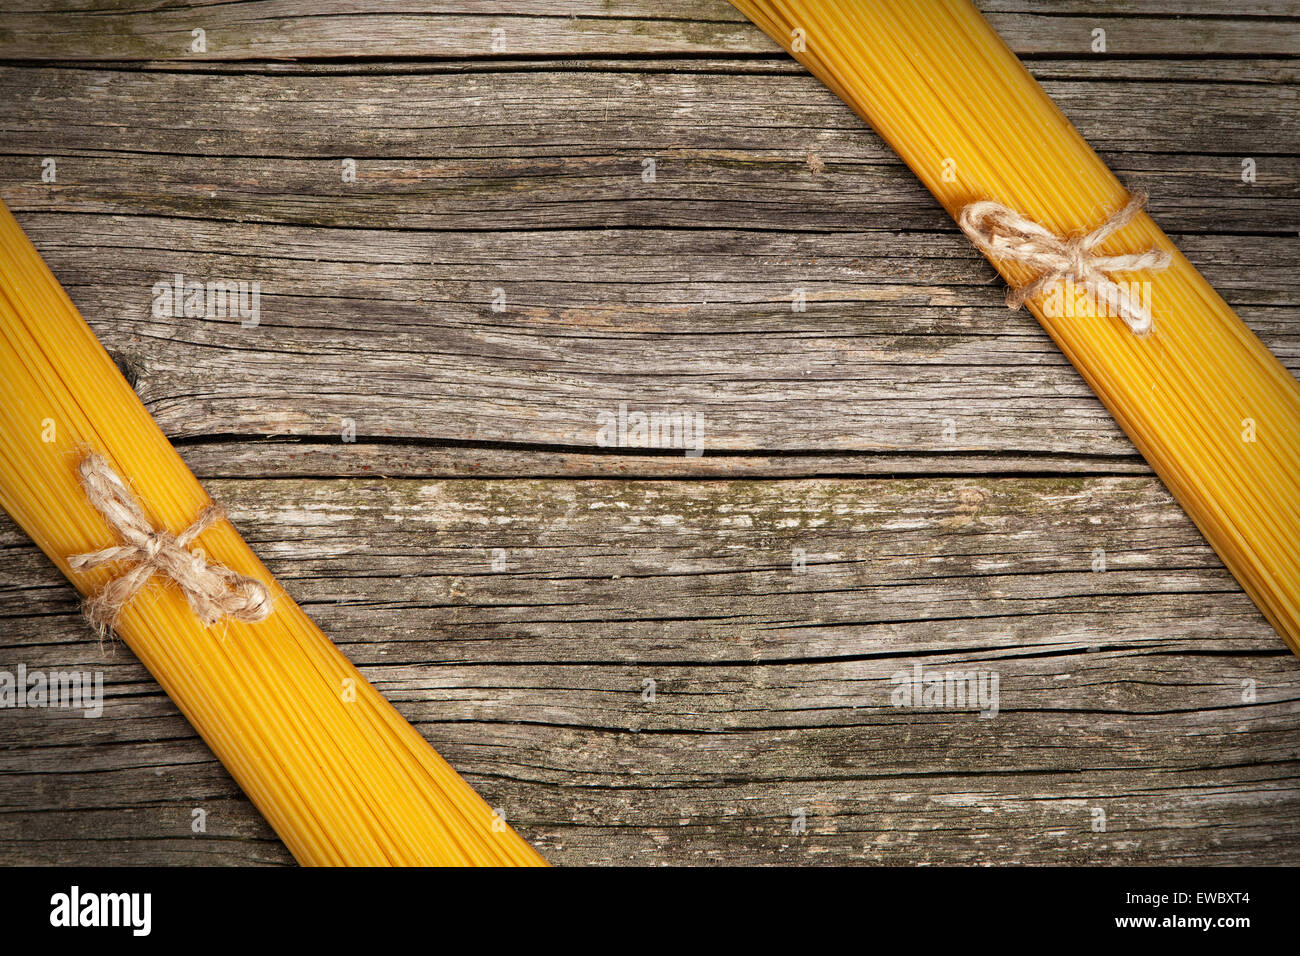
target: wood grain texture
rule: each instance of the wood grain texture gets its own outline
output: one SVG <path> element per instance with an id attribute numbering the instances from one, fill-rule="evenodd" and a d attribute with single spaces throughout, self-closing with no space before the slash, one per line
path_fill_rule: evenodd
<path id="1" fill-rule="evenodd" d="M 0 73 L 7 95 L 0 109 L 6 135 L 0 167 L 14 208 L 315 225 L 464 231 L 626 227 L 719 228 L 790 231 L 923 230 L 951 234 L 951 222 L 890 150 L 829 92 L 807 75 L 673 72 L 671 62 L 617 72 L 593 71 L 562 63 L 489 73 L 303 74 L 260 75 L 95 69 L 5 68 Z M 1281 233 L 1300 218 L 1300 168 L 1294 155 L 1295 85 L 1230 81 L 1169 82 L 1127 63 L 1084 78 L 1046 81 L 1047 90 L 1120 176 L 1152 194 L 1152 211 L 1172 232 Z M 1258 178 L 1251 187 L 1241 181 L 1241 158 L 1255 158 Z M 41 160 L 59 160 L 59 182 L 41 181 Z M 339 163 L 346 157 L 357 161 L 356 182 L 342 182 Z M 646 158 L 656 160 L 655 183 L 643 181 Z"/>
<path id="2" fill-rule="evenodd" d="M 877 136 L 722 1 L 438 4 L 199 3 L 163 8 L 90 0 L 0 13 L 0 192 L 159 422 L 291 593 L 429 740 L 554 863 L 1300 863 L 1300 669 L 1051 341 L 1026 314 L 1006 311 L 995 275 Z M 1155 218 L 1292 371 L 1300 367 L 1300 160 L 1296 132 L 1300 21 L 1287 0 L 1206 0 L 1191 17 L 1176 0 L 985 0 L 980 6 L 1125 182 L 1150 191 Z M 99 649 L 77 615 L 73 591 L 7 518 L 0 517 L 0 669 L 102 670 L 107 694 L 102 718 L 55 710 L 0 710 L 0 862 L 288 864 L 286 851 L 147 673 L 123 648 Z M 998 672 L 1000 713 L 893 706 L 892 676 L 914 668 Z M 259 283 L 260 320 L 152 315 L 153 284 L 176 275 Z M 706 454 L 601 444 L 599 415 L 629 410 L 701 413 Z M 186 53 L 193 26 L 207 31 L 207 53 Z M 1107 30 L 1108 55 L 1088 51 L 1094 26 Z M 207 833 L 191 832 L 193 809 L 207 810 Z M 342 159 L 357 161 L 356 182 L 341 181 Z"/>
<path id="3" fill-rule="evenodd" d="M 209 485 L 276 574 L 369 677 L 555 863 L 814 862 L 1297 862 L 1299 678 L 1292 659 L 1153 478 L 731 481 L 411 480 L 218 480 Z M 130 655 L 100 656 L 57 573 L 7 523 L 0 533 L 0 576 L 26 612 L 8 622 L 2 647 L 34 669 L 103 668 L 110 690 L 101 719 L 17 710 L 0 722 L 0 740 L 11 765 L 0 820 L 0 852 L 9 863 L 89 857 L 118 862 L 284 862 L 283 851 Z M 893 675 L 918 663 L 926 670 L 997 670 L 1000 713 L 893 707 Z M 192 808 L 209 811 L 205 837 L 188 832 Z M 1094 548 L 1107 549 L 1107 571 L 1091 571 Z M 807 833 L 790 833 L 797 811 L 806 813 Z M 1093 831 L 1094 807 L 1106 812 L 1106 831 Z"/>
<path id="4" fill-rule="evenodd" d="M 187 440 L 231 434 L 339 439 L 348 421 L 359 438 L 535 446 L 572 451 L 599 451 L 601 415 L 619 410 L 697 413 L 708 452 L 860 453 L 911 456 L 1088 454 L 1120 458 L 1133 455 L 1130 443 L 1032 318 L 1006 310 L 992 271 L 961 237 L 950 233 L 822 233 L 710 230 L 575 230 L 496 233 L 317 229 L 154 217 L 24 216 L 24 225 L 110 350 L 128 366 L 141 397 L 169 434 Z M 1300 247 L 1300 241 L 1187 236 L 1183 247 L 1233 299 L 1269 346 L 1294 367 L 1300 347 L 1294 307 L 1299 290 L 1278 249 Z M 175 276 L 246 279 L 260 283 L 260 325 L 249 330 L 236 317 L 160 319 L 151 314 L 152 286 Z M 791 292 L 805 289 L 807 311 L 791 312 Z M 506 312 L 492 311 L 493 289 L 504 290 Z M 678 455 L 684 474 L 699 460 Z"/>
<path id="5" fill-rule="evenodd" d="M 269 0 L 240 4 L 232 11 L 220 2 L 190 3 L 162 9 L 133 7 L 129 0 L 99 0 L 69 8 L 9 13 L 0 32 L 0 59 L 77 60 L 350 58 L 360 56 L 439 58 L 613 54 L 773 54 L 778 48 L 731 7 L 716 0 L 675 0 L 670 5 L 644 0 L 614 4 L 593 0 L 556 4 L 540 0 L 506 5 L 472 0 L 435 6 L 414 1 L 353 3 L 333 8 L 306 0 Z M 1300 41 L 1287 17 L 1295 12 L 1283 2 L 1200 4 L 1202 16 L 1189 16 L 1184 4 L 1163 0 L 1125 4 L 1018 0 L 984 6 L 990 21 L 1019 55 L 1089 55 L 1093 28 L 1106 28 L 1111 53 L 1293 56 L 1300 52 Z M 204 50 L 195 51 L 192 30 L 204 29 Z"/>

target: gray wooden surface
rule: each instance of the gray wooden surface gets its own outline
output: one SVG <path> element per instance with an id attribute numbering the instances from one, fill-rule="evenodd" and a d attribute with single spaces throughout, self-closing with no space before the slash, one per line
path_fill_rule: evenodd
<path id="1" fill-rule="evenodd" d="M 152 8 L 98 0 L 0 16 L 0 192 L 180 451 L 288 589 L 444 755 L 554 863 L 1300 863 L 1300 667 L 1031 317 L 1005 310 L 994 274 L 873 132 L 723 2 L 319 4 L 290 0 Z M 991 20 L 1122 178 L 1151 192 L 1155 217 L 1290 369 L 1300 366 L 1299 8 L 1282 0 L 1186 4 L 1172 0 L 983 0 Z M 285 849 L 126 648 L 100 650 L 79 618 L 73 591 L 7 518 L 0 517 L 0 668 L 102 670 L 107 694 L 102 718 L 55 710 L 0 710 L 0 863 L 289 863 Z M 153 317 L 152 286 L 176 274 L 260 283 L 260 320 Z M 893 706 L 894 674 L 921 668 L 997 672 L 999 713 Z M 706 455 L 602 446 L 598 415 L 630 409 L 702 415 Z M 1107 29 L 1108 55 L 1088 52 L 1095 26 Z M 192 28 L 206 30 L 207 53 L 188 53 Z M 193 809 L 207 810 L 207 833 L 191 832 Z M 43 159 L 56 160 L 57 183 L 41 182 Z M 1257 182 L 1242 183 L 1242 159 L 1255 159 Z M 356 182 L 341 181 L 342 159 L 356 160 Z"/>

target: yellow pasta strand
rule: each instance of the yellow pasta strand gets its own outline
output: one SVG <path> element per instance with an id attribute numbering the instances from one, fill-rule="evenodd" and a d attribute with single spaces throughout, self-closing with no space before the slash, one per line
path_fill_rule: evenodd
<path id="1" fill-rule="evenodd" d="M 179 590 L 156 577 L 125 606 L 116 630 L 160 683 L 299 860 L 311 865 L 544 865 L 545 861 L 501 819 L 364 678 L 278 585 L 228 522 L 205 529 L 196 542 L 212 561 L 271 586 L 276 608 L 266 620 L 249 624 L 227 619 L 208 629 L 199 622 Z M 103 455 L 130 486 L 154 525 L 178 534 L 211 501 L 157 427 L 9 212 L 0 203 L 0 504 L 85 595 L 122 569 L 110 566 L 83 573 L 71 572 L 66 559 L 118 543 L 102 517 L 87 501 L 76 477 L 76 465 L 88 447 Z"/>
<path id="2" fill-rule="evenodd" d="M 1114 276 L 1118 282 L 1148 282 L 1154 326 L 1149 335 L 1135 336 L 1117 316 L 1075 314 L 1047 307 L 1047 295 L 1029 299 L 1029 308 L 1090 385 L 1295 654 L 1300 650 L 1300 386 L 1151 220 L 1143 213 L 1098 247 L 1107 256 L 1161 249 L 1173 254 L 1173 264 L 1163 271 Z M 1017 211 L 1061 236 L 1090 232 L 1126 203 L 1129 194 L 972 5 L 964 0 L 731 0 L 734 4 L 873 126 L 955 218 L 967 203 L 989 199 Z M 1024 265 L 994 262 L 1008 283 L 1018 288 L 1035 278 Z M 1084 293 L 1067 285 L 1062 302 Z"/>

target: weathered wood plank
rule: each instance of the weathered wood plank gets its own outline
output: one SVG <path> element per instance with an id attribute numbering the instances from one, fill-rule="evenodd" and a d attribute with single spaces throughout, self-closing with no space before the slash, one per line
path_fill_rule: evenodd
<path id="1" fill-rule="evenodd" d="M 951 221 L 901 164 L 878 152 L 874 137 L 864 132 L 859 155 L 828 154 L 819 142 L 802 149 L 797 135 L 785 149 L 755 152 L 715 148 L 703 139 L 692 145 L 647 144 L 639 152 L 614 147 L 600 155 L 502 159 L 373 158 L 356 160 L 356 182 L 341 182 L 341 158 L 294 159 L 254 156 L 188 156 L 157 152 L 91 152 L 62 144 L 56 133 L 34 152 L 0 156 L 0 196 L 13 210 L 144 215 L 309 225 L 478 231 L 553 228 L 654 228 L 779 229 L 785 231 L 954 230 Z M 1128 186 L 1149 192 L 1151 213 L 1173 234 L 1212 232 L 1293 235 L 1300 216 L 1300 158 L 1242 151 L 1240 155 L 1103 153 L 1103 157 Z M 1241 181 L 1242 159 L 1254 159 L 1257 179 L 1250 187 Z M 656 182 L 648 185 L 640 178 L 645 158 L 654 159 Z M 58 183 L 41 182 L 45 160 L 57 163 Z"/>
<path id="2" fill-rule="evenodd" d="M 665 450 L 596 449 L 592 451 L 569 451 L 537 445 L 500 447 L 435 441 L 357 442 L 204 437 L 180 447 L 182 457 L 199 478 L 372 477 L 467 478 L 548 477 L 591 478 L 767 478 L 881 476 L 981 476 L 1099 474 L 1151 474 L 1148 465 L 1133 452 L 1111 456 L 1091 455 L 947 452 L 943 454 L 861 450 L 837 454 L 754 453 L 742 455 L 716 453 L 685 460 L 681 451 Z"/>
<path id="3" fill-rule="evenodd" d="M 949 650 L 1035 647 L 1039 653 L 1162 642 L 1183 651 L 1281 649 L 1274 635 L 1155 478 L 842 480 L 687 482 L 500 480 L 217 481 L 210 484 L 248 538 L 301 602 L 323 611 L 331 634 L 365 663 L 381 663 L 397 642 L 430 660 L 511 661 L 663 660 L 742 661 Z M 46 616 L 71 611 L 71 595 L 11 529 L 6 592 L 32 617 L 13 621 L 10 636 L 38 639 Z M 422 608 L 375 644 L 371 614 Z M 1091 571 L 1097 548 L 1106 550 L 1106 573 Z M 791 570 L 801 548 L 807 572 Z"/>
<path id="4" fill-rule="evenodd" d="M 646 155 L 692 147 L 738 152 L 734 158 L 803 158 L 811 148 L 827 163 L 897 160 L 854 114 L 813 78 L 804 74 L 734 75 L 729 73 L 518 71 L 461 74 L 444 72 L 347 75 L 152 72 L 112 69 L 77 70 L 7 66 L 0 70 L 7 152 L 45 155 L 51 148 L 187 156 L 411 158 L 511 160 L 610 155 Z M 1093 146 L 1104 152 L 1295 155 L 1290 123 L 1299 95 L 1291 84 L 1126 81 L 1111 73 L 1107 77 L 1046 80 L 1044 86 Z"/>
<path id="5" fill-rule="evenodd" d="M 934 457 L 937 472 L 945 455 L 1131 457 L 1132 445 L 1030 316 L 1006 311 L 993 272 L 958 234 L 800 233 L 636 230 L 473 234 L 262 226 L 192 220 L 24 214 L 21 222 L 107 346 L 126 365 L 145 403 L 171 436 L 190 441 L 223 436 L 293 436 L 341 443 L 349 428 L 359 440 L 508 444 L 545 451 L 599 453 L 617 440 L 602 423 L 626 410 L 696 415 L 698 444 L 706 453 L 891 454 L 903 458 Z M 1278 254 L 1298 239 L 1186 236 L 1184 249 L 1286 363 L 1298 364 L 1296 274 Z M 154 285 L 180 275 L 260 283 L 259 325 L 245 329 L 238 316 L 212 319 L 154 317 Z M 805 288 L 808 311 L 791 313 L 791 294 Z M 506 313 L 492 311 L 493 289 L 505 290 Z M 691 474 L 695 458 L 682 454 L 679 474 Z"/>
<path id="6" fill-rule="evenodd" d="M 8 61 L 7 65 L 40 70 L 82 70 L 124 72 L 254 74 L 264 76 L 330 76 L 363 75 L 379 76 L 549 73 L 582 74 L 599 73 L 640 74 L 805 75 L 805 69 L 781 50 L 768 55 L 618 56 L 566 56 L 561 58 L 397 60 L 379 59 L 332 59 L 245 61 L 199 60 L 151 60 L 107 62 L 90 60 Z M 1088 80 L 1193 84 L 1201 83 L 1250 85 L 1295 84 L 1300 69 L 1296 58 L 1253 57 L 1249 59 L 1175 59 L 1156 57 L 1035 58 L 1025 61 L 1032 74 L 1041 80 Z"/>
<path id="7" fill-rule="evenodd" d="M 1300 765 L 1294 747 L 1300 686 L 1293 660 L 1152 478 L 739 482 L 513 481 L 213 481 L 210 485 L 277 575 L 379 687 L 479 789 L 556 862 L 1296 862 L 1300 831 Z M 286 862 L 284 851 L 128 651 L 103 657 L 76 615 L 72 590 L 7 521 L 0 523 L 0 669 L 103 669 L 108 691 L 101 719 L 49 710 L 6 711 L 0 730 L 6 780 L 0 816 L 0 857 L 6 862 Z M 894 707 L 894 674 L 914 667 L 998 671 L 1000 712 Z M 208 835 L 189 832 L 193 808 L 208 810 Z M 1093 548 L 1107 549 L 1107 571 L 1091 571 Z M 809 832 L 792 835 L 791 820 L 802 809 Z M 793 571 L 793 548 L 806 550 L 806 571 Z M 1093 831 L 1094 808 L 1106 812 L 1106 831 Z"/>
<path id="8" fill-rule="evenodd" d="M 636 227 L 808 230 L 953 230 L 947 217 L 884 144 L 809 76 L 523 73 L 519 74 L 304 77 L 0 69 L 0 124 L 10 131 L 0 165 L 0 193 L 13 209 L 143 214 L 378 228 L 394 225 L 439 230 Z M 1172 233 L 1199 231 L 1295 235 L 1300 215 L 1300 165 L 1288 119 L 1298 109 L 1293 85 L 1166 84 L 1068 80 L 1047 82 L 1050 91 L 1123 179 L 1153 195 L 1151 210 Z M 1251 186 L 1240 179 L 1244 157 L 1255 161 L 1257 178 Z M 341 151 L 356 163 L 355 181 L 344 181 Z M 58 163 L 57 183 L 43 182 L 44 162 Z M 655 182 L 642 178 L 646 159 L 655 160 Z M 1140 141 L 1127 132 L 1139 123 L 1146 131 Z"/>
<path id="9" fill-rule="evenodd" d="M 677 0 L 670 4 L 638 2 L 613 5 L 598 2 L 509 4 L 463 2 L 442 4 L 434 12 L 421 3 L 352 4 L 336 11 L 302 0 L 268 0 L 237 4 L 195 4 L 163 9 L 132 9 L 119 1 L 9 13 L 0 22 L 0 59 L 224 59 L 229 60 L 377 56 L 400 58 L 658 54 L 772 53 L 778 47 L 723 0 Z M 1088 56 L 1094 27 L 1106 28 L 1110 54 L 1296 55 L 1300 48 L 1293 22 L 1294 10 L 1276 2 L 1203 6 L 1195 17 L 1175 2 L 1112 4 L 1101 10 L 1082 2 L 1028 4 L 982 3 L 990 21 L 1019 55 Z M 203 49 L 195 48 L 192 30 L 204 29 Z"/>
<path id="10" fill-rule="evenodd" d="M 783 432 L 782 450 L 870 450 L 873 471 L 937 471 L 955 456 L 1007 461 L 1051 455 L 1132 457 L 1129 445 L 1033 327 L 980 309 L 963 318 L 952 309 L 990 276 L 908 172 L 826 92 L 806 77 L 614 76 L 597 122 L 580 83 L 563 74 L 473 77 L 478 96 L 466 101 L 458 78 L 443 78 L 428 116 L 444 158 L 384 156 L 394 151 L 429 152 L 427 140 L 395 142 L 394 116 L 407 113 L 424 77 L 259 78 L 16 70 L 5 76 L 22 95 L 9 101 L 13 126 L 45 125 L 22 146 L 34 153 L 0 158 L 6 199 L 19 209 L 160 214 L 183 222 L 24 219 L 70 288 L 92 284 L 99 299 L 79 298 L 89 315 L 143 315 L 147 288 L 163 275 L 229 273 L 268 285 L 294 276 L 317 294 L 267 288 L 267 302 L 280 310 L 265 361 L 244 361 L 249 338 L 227 344 L 223 386 L 263 398 L 271 416 L 252 421 L 220 395 L 173 407 L 163 423 L 177 437 L 257 432 L 326 437 L 365 405 L 364 437 L 507 443 L 590 452 L 596 415 L 626 399 L 681 405 L 700 398 L 722 374 L 803 384 L 785 392 L 794 402 L 778 409 L 742 381 L 751 409 L 715 431 L 711 450 L 766 451 Z M 1295 156 L 1261 156 L 1257 185 L 1243 186 L 1238 156 L 1108 154 L 1120 175 L 1155 194 L 1153 210 L 1170 231 L 1225 230 L 1262 235 L 1184 241 L 1185 248 L 1281 357 L 1294 364 L 1292 279 L 1277 244 L 1295 245 L 1292 214 L 1300 201 Z M 170 394 L 191 395 L 192 328 L 116 322 L 98 326 L 163 411 Z M 394 383 L 386 356 L 358 356 L 357 335 L 332 336 L 282 326 L 317 325 L 328 314 L 346 329 L 401 330 L 406 352 L 454 355 L 469 343 L 478 354 L 446 397 L 406 396 L 416 383 Z M 509 312 L 514 354 L 530 368 L 487 427 L 453 433 L 440 423 L 480 421 L 482 392 L 498 397 L 501 322 L 482 309 L 497 281 L 524 297 L 527 315 Z M 262 130 L 285 133 L 277 149 L 322 148 L 340 135 L 330 114 L 337 81 L 383 123 L 354 122 L 348 131 L 361 158 L 357 183 L 339 182 L 338 158 L 294 159 L 268 153 Z M 1168 120 L 1171 136 L 1206 108 L 1235 130 L 1260 129 L 1285 137 L 1286 123 L 1261 122 L 1257 88 L 1165 89 L 1165 100 L 1187 101 L 1188 116 Z M 880 241 L 778 240 L 766 236 L 627 233 L 610 255 L 610 234 L 517 233 L 521 229 L 610 227 L 906 231 Z M 751 102 L 757 126 L 739 139 L 723 117 L 679 134 L 704 143 L 696 149 L 649 119 L 680 101 L 704 105 Z M 839 325 L 802 326 L 764 346 L 768 364 L 753 350 L 754 309 L 767 330 L 795 288 L 808 288 L 810 274 L 836 280 L 811 291 L 815 319 L 835 308 Z M 858 418 L 824 407 L 827 347 L 859 382 Z M 963 336 L 1023 329 L 1030 335 L 1027 376 Z M 366 233 L 221 231 L 211 218 L 367 227 Z M 669 370 L 694 385 L 664 388 L 656 345 L 666 331 L 706 359 Z M 227 107 L 213 143 L 176 128 L 198 96 Z M 383 395 L 363 387 L 317 401 L 317 374 L 352 362 Z M 573 124 L 587 140 L 613 109 L 619 136 L 606 154 L 573 156 Z M 1086 421 L 1065 423 L 1022 387 L 1079 399 Z M 1097 84 L 1113 104 L 1128 99 L 1135 115 L 1148 115 L 1149 85 Z M 265 382 L 288 350 L 313 396 L 309 412 L 293 381 Z M 935 378 L 971 385 L 954 415 L 936 423 L 931 409 L 954 404 Z M 61 184 L 38 184 L 38 153 L 59 152 Z M 813 433 L 783 420 L 811 401 L 822 427 Z M 104 153 L 103 114 L 128 118 L 111 128 L 132 138 Z M 1080 94 L 1080 124 L 1094 137 L 1109 127 Z M 243 250 L 271 245 L 300 249 L 279 261 L 250 260 Z M 399 250 L 396 275 L 375 274 L 374 248 Z M 771 123 L 797 123 L 796 142 L 771 150 Z M 1268 86 L 1278 116 L 1294 108 L 1292 89 Z M 895 377 L 881 394 L 867 366 L 881 360 Z M 469 336 L 428 323 L 434 310 L 473 330 Z M 438 231 L 425 237 L 370 232 L 394 224 Z M 647 185 L 640 175 L 643 152 L 656 155 L 657 181 Z M 490 130 L 513 130 L 528 116 L 528 147 Z M 257 154 L 234 157 L 209 154 L 234 141 Z M 465 122 L 448 104 L 470 102 L 479 122 Z M 447 230 L 511 230 L 512 236 L 450 235 Z M 305 278 L 300 263 L 307 255 L 327 263 Z M 659 142 L 630 143 L 631 130 L 651 130 Z M 580 344 L 593 325 L 604 327 L 597 347 Z M 938 338 L 944 320 L 958 323 L 958 339 Z M 854 253 L 871 256 L 877 272 L 864 275 Z M 632 386 L 611 394 L 606 369 Z M 972 372 L 971 358 L 990 359 L 1000 366 Z M 136 273 L 119 272 L 125 242 Z M 1079 83 L 1067 81 L 1057 95 L 1068 102 Z M 921 464 L 905 462 L 907 445 L 921 450 Z M 510 274 L 540 279 L 521 291 Z M 171 357 L 153 352 L 160 339 L 170 339 Z M 864 320 L 878 340 L 853 336 Z M 1286 143 L 1244 142 L 1276 153 Z M 1255 110 L 1249 121 L 1235 115 L 1248 100 Z M 573 366 L 590 365 L 574 384 Z M 718 256 L 720 240 L 736 253 Z"/>

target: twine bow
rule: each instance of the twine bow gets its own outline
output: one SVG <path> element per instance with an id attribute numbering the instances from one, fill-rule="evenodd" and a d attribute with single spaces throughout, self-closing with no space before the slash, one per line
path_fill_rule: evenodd
<path id="1" fill-rule="evenodd" d="M 1133 298 L 1125 288 L 1112 280 L 1109 274 L 1117 271 L 1164 270 L 1172 260 L 1168 252 L 1153 248 L 1140 253 L 1108 256 L 1093 251 L 1099 244 L 1131 221 L 1146 202 L 1146 194 L 1136 192 L 1128 203 L 1090 233 L 1064 238 L 1053 233 L 1035 221 L 995 201 L 979 201 L 967 205 L 960 211 L 959 224 L 965 233 L 988 258 L 1019 262 L 1036 269 L 1037 277 L 1025 286 L 1008 290 L 1007 303 L 1010 308 L 1017 309 L 1028 299 L 1061 281 L 1068 280 L 1083 286 L 1101 303 L 1113 308 L 1135 334 L 1142 335 L 1151 330 L 1152 318 L 1149 307 Z"/>
<path id="2" fill-rule="evenodd" d="M 246 622 L 261 621 L 272 612 L 270 591 L 264 583 L 218 565 L 209 564 L 201 550 L 188 547 L 204 530 L 225 517 L 224 511 L 215 504 L 204 509 L 190 526 L 178 535 L 153 528 L 138 502 L 108 462 L 99 454 L 89 453 L 81 462 L 77 471 L 87 498 L 124 543 L 95 552 L 69 556 L 68 563 L 76 571 L 87 571 L 112 562 L 130 562 L 132 566 L 86 601 L 85 614 L 101 634 L 114 625 L 122 609 L 145 585 L 155 573 L 170 579 L 180 587 L 194 613 L 207 626 L 227 617 Z"/>

